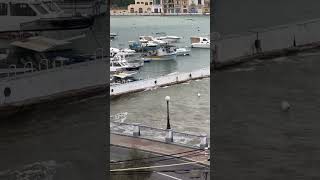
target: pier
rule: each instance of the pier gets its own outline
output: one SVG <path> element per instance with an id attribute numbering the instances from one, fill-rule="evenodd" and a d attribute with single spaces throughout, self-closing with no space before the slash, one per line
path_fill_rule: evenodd
<path id="1" fill-rule="evenodd" d="M 149 139 L 137 138 L 129 136 L 114 134 L 110 134 L 110 144 L 116 146 L 124 147 L 128 148 L 132 148 L 136 149 L 150 152 L 158 154 L 169 155 L 171 155 L 175 157 L 176 158 L 181 158 L 190 161 L 197 162 L 202 165 L 208 166 L 210 165 L 210 161 L 208 161 L 209 156 L 210 152 L 209 150 L 201 150 L 197 151 L 197 149 L 184 146 L 180 146 L 175 144 L 171 144 L 158 141 L 154 141 Z M 190 156 L 186 156 L 186 152 L 194 152 L 196 151 L 197 152 L 197 156 L 193 155 L 196 153 L 191 154 Z"/>
<path id="2" fill-rule="evenodd" d="M 116 96 L 131 93 L 148 90 L 159 87 L 168 86 L 185 82 L 187 81 L 210 77 L 210 69 L 209 67 L 207 68 L 201 69 L 190 72 L 185 72 L 173 74 L 169 74 L 164 76 L 160 76 L 160 77 L 143 80 L 133 82 L 122 84 L 110 86 L 110 96 Z"/>

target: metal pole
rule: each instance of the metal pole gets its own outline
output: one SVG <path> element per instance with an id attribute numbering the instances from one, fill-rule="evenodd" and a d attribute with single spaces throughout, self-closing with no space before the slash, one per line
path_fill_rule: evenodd
<path id="1" fill-rule="evenodd" d="M 167 129 L 171 129 L 170 124 L 169 110 L 169 102 L 167 99 Z"/>

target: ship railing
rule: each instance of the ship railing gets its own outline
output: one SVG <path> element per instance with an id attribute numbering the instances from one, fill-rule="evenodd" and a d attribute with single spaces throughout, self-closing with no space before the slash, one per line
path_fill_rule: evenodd
<path id="1" fill-rule="evenodd" d="M 203 149 L 209 147 L 210 141 L 210 139 L 208 135 L 204 133 L 198 134 L 196 134 L 188 132 L 181 132 L 171 129 L 167 129 L 157 128 L 139 124 L 140 123 L 129 123 L 113 121 L 111 122 L 110 123 L 110 129 L 111 133 L 122 135 L 131 136 L 133 137 L 146 139 L 156 141 L 167 143 L 170 143 L 178 145 L 183 146 L 194 148 L 199 148 Z"/>
<path id="2" fill-rule="evenodd" d="M 38 70 L 41 71 L 45 71 L 51 69 L 62 68 L 67 66 L 69 65 L 64 65 L 65 60 L 63 59 L 56 59 L 52 61 L 52 67 L 50 67 L 50 60 L 45 58 L 44 58 L 40 60 L 38 64 L 34 65 L 32 61 L 31 61 L 24 63 L 24 66 L 22 70 L 18 70 L 17 66 L 15 64 L 11 64 L 8 66 L 8 70 L 5 72 L 4 76 L 5 77 L 6 76 L 5 74 L 7 74 L 8 79 L 9 78 L 13 76 L 17 76 L 18 72 L 21 76 L 21 73 L 25 74 L 26 73 L 31 73 L 35 72 L 34 66 L 38 67 Z M 105 51 L 107 51 L 103 48 L 99 48 L 95 51 L 94 56 L 94 60 L 104 60 L 105 58 Z M 88 59 L 86 62 L 92 61 L 92 59 Z"/>
<path id="3" fill-rule="evenodd" d="M 41 59 L 39 63 L 39 70 L 43 70 L 42 69 L 43 64 L 45 66 L 45 70 L 48 70 L 49 68 L 49 60 L 47 59 Z"/>
<path id="4" fill-rule="evenodd" d="M 8 74 L 8 77 L 10 77 L 10 73 L 12 73 L 12 68 L 13 70 L 14 76 L 16 76 L 16 69 L 17 69 L 15 64 L 13 64 L 9 65 L 10 72 L 9 70 Z"/>
<path id="5" fill-rule="evenodd" d="M 24 73 L 32 71 L 30 72 L 34 72 L 33 65 L 33 64 L 30 60 L 28 63 L 27 61 L 24 65 Z"/>

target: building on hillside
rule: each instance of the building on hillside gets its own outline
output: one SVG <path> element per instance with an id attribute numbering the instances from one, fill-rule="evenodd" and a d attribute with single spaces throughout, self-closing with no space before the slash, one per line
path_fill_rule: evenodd
<path id="1" fill-rule="evenodd" d="M 153 0 L 135 0 L 135 4 L 130 4 L 128 7 L 128 12 L 133 13 L 152 13 L 153 11 Z"/>
<path id="2" fill-rule="evenodd" d="M 210 13 L 210 0 L 204 0 L 204 6 L 202 8 L 202 13 Z"/>
<path id="3" fill-rule="evenodd" d="M 162 1 L 160 0 L 153 0 L 153 5 L 152 12 L 155 13 L 162 13 Z"/>
<path id="4" fill-rule="evenodd" d="M 188 1 L 190 0 L 180 0 L 181 2 L 181 12 L 184 13 L 188 13 L 189 6 L 189 2 Z"/>
<path id="5" fill-rule="evenodd" d="M 205 0 L 189 0 L 189 12 L 192 13 L 202 13 L 202 10 L 205 4 Z"/>
<path id="6" fill-rule="evenodd" d="M 162 4 L 163 12 L 166 13 L 175 13 L 175 9 L 174 4 L 175 6 L 174 0 L 162 0 Z"/>

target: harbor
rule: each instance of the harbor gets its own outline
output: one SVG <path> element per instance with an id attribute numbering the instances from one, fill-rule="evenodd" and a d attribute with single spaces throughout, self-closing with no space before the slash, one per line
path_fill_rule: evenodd
<path id="1" fill-rule="evenodd" d="M 151 36 L 155 37 L 164 36 L 177 36 L 182 38 L 177 42 L 173 44 L 177 47 L 189 47 L 191 50 L 190 55 L 184 56 L 178 56 L 174 59 L 170 60 L 161 60 L 146 62 L 137 72 L 134 76 L 138 80 L 127 83 L 110 85 L 110 95 L 115 97 L 111 99 L 110 106 L 110 115 L 114 115 L 120 113 L 128 113 L 125 123 L 138 123 L 156 128 L 161 128 L 165 127 L 165 96 L 169 95 L 172 99 L 172 111 L 171 118 L 172 128 L 180 132 L 185 132 L 197 134 L 205 134 L 210 135 L 209 123 L 210 112 L 209 99 L 210 73 L 209 69 L 210 59 L 210 49 L 200 48 L 191 48 L 191 37 L 208 35 L 210 31 L 207 25 L 209 18 L 205 16 L 188 18 L 181 17 L 125 17 L 115 16 L 111 18 L 111 27 L 110 32 L 117 34 L 116 38 L 111 40 L 111 47 L 121 49 L 129 49 L 129 42 L 142 36 Z M 193 110 L 190 113 L 190 119 L 183 118 L 184 111 L 188 111 L 189 108 Z M 133 18 L 136 22 L 128 24 L 127 22 L 132 22 Z M 129 28 L 133 30 L 127 33 Z M 177 30 L 176 26 L 180 27 Z M 136 107 L 139 103 L 139 108 Z M 147 22 L 152 24 L 145 24 Z"/>
<path id="2" fill-rule="evenodd" d="M 150 177 L 143 179 L 150 179 L 154 178 L 165 179 L 169 177 L 176 179 L 191 179 L 195 177 L 207 177 L 210 164 L 210 159 L 208 154 L 210 141 L 210 59 L 210 39 L 209 18 L 205 16 L 190 17 L 176 16 L 111 16 L 110 22 L 111 26 L 110 33 L 111 42 L 110 55 L 110 128 L 111 138 L 110 142 L 111 150 L 115 147 L 125 148 L 133 152 L 142 151 L 183 160 L 188 164 L 193 164 L 197 166 L 192 168 L 192 172 L 198 166 L 205 166 L 197 172 L 197 176 L 192 173 L 187 173 L 182 176 L 177 173 L 157 173 L 159 168 L 155 168 Z M 118 179 L 120 170 L 111 161 L 110 166 L 111 179 Z M 198 151 L 199 153 L 188 156 L 172 156 L 176 153 L 182 153 L 182 151 Z M 124 155 L 118 152 L 111 152 L 113 157 L 123 157 Z M 130 179 L 134 177 L 143 178 L 141 175 L 121 176 L 126 179 Z M 139 161 L 132 168 L 145 168 L 138 165 Z M 165 158 L 163 164 L 170 163 Z M 184 115 L 188 111 L 188 118 Z M 149 159 L 145 159 L 147 164 Z"/>

